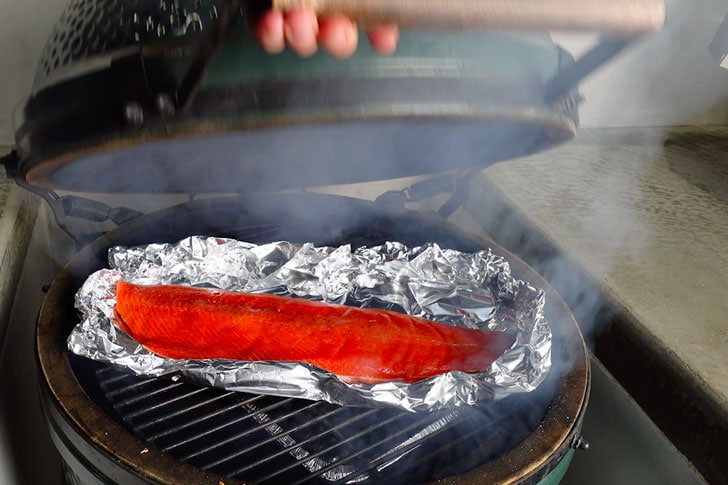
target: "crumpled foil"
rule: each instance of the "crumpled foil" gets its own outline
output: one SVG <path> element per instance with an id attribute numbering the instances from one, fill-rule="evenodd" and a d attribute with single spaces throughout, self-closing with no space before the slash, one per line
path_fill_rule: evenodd
<path id="1" fill-rule="evenodd" d="M 354 406 L 393 406 L 410 411 L 428 411 L 477 403 L 535 389 L 544 379 L 551 365 L 551 331 L 544 315 L 544 292 L 511 276 L 509 262 L 487 250 L 468 254 L 430 244 L 411 248 L 397 242 L 352 250 L 351 246 L 329 247 L 278 242 L 260 245 L 217 237 L 193 236 L 173 244 L 153 244 L 136 247 L 114 247 L 109 250 L 109 268 L 91 274 L 76 295 L 76 306 L 82 317 L 68 338 L 68 349 L 81 356 L 119 366 L 141 376 L 180 374 L 188 381 L 230 390 L 315 400 Z M 233 291 L 266 292 L 342 304 L 392 309 L 447 324 L 514 333 L 517 339 L 512 347 L 481 373 L 450 372 L 414 383 L 388 382 L 373 384 L 348 384 L 326 371 L 304 363 L 168 359 L 147 350 L 114 325 L 115 285 L 121 279 L 138 284 L 173 284 L 220 288 Z"/>

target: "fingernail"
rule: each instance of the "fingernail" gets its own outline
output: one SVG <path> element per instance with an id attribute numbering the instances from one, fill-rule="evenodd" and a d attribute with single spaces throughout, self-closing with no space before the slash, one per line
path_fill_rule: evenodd
<path id="1" fill-rule="evenodd" d="M 346 58 L 354 54 L 356 50 L 358 42 L 358 30 L 357 26 L 353 22 L 349 22 L 346 27 L 342 29 L 343 37 L 343 44 L 344 48 L 342 52 L 342 57 Z"/>
<path id="2" fill-rule="evenodd" d="M 306 57 L 313 55 L 317 49 L 317 40 L 318 26 L 315 22 L 313 25 L 313 29 L 296 29 L 287 24 L 284 28 L 284 33 L 286 41 L 291 47 L 295 51 L 300 55 Z"/>
<path id="3" fill-rule="evenodd" d="M 293 35 L 293 31 L 290 26 L 291 25 L 285 24 L 284 29 L 284 36 L 286 41 L 288 42 L 295 41 L 295 39 Z"/>
<path id="4" fill-rule="evenodd" d="M 279 53 L 283 51 L 285 47 L 285 42 L 283 38 L 280 34 L 276 35 L 275 33 L 265 29 L 260 32 L 260 42 L 263 47 L 268 53 L 275 54 Z"/>
<path id="5" fill-rule="evenodd" d="M 286 22 L 284 28 L 286 39 L 295 43 L 303 42 L 307 42 L 315 39 L 319 31 L 317 19 L 314 17 L 311 24 L 312 29 L 301 28 L 293 29 L 288 21 Z"/>

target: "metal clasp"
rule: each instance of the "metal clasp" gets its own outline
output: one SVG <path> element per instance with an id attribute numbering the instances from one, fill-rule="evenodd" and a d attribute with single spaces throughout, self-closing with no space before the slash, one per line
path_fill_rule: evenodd
<path id="1" fill-rule="evenodd" d="M 7 155 L 3 157 L 0 161 L 5 167 L 8 178 L 14 180 L 17 185 L 43 198 L 50 208 L 57 225 L 74 240 L 78 248 L 82 247 L 96 237 L 100 233 L 82 234 L 74 230 L 67 219 L 68 216 L 96 222 L 110 221 L 118 226 L 143 214 L 142 213 L 125 207 L 112 207 L 102 202 L 76 196 L 60 196 L 52 190 L 38 187 L 27 182 L 18 169 L 18 160 L 17 151 L 13 150 Z"/>
<path id="2" fill-rule="evenodd" d="M 442 218 L 447 219 L 465 203 L 469 194 L 473 170 L 458 174 L 451 174 L 427 179 L 413 184 L 401 190 L 387 191 L 376 198 L 375 202 L 403 207 L 408 203 L 412 203 L 449 193 L 453 195 L 436 211 Z"/>

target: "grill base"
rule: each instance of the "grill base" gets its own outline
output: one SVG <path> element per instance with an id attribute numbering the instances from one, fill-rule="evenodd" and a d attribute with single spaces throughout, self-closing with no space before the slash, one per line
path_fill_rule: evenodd
<path id="1" fill-rule="evenodd" d="M 518 481 L 537 483 L 555 467 L 568 450 L 573 436 L 578 432 L 588 391 L 589 371 L 583 342 L 570 312 L 546 283 L 515 257 L 484 239 L 464 234 L 437 217 L 355 199 L 307 194 L 303 195 L 197 201 L 137 219 L 91 244 L 59 274 L 47 295 L 38 322 L 38 355 L 41 367 L 44 404 L 56 443 L 72 469 L 79 465 L 89 474 L 119 483 L 208 483 L 220 480 L 227 484 L 237 479 L 265 483 L 343 483 L 365 478 L 370 483 L 415 483 L 447 477 L 450 483 Z M 536 392 L 509 397 L 501 402 L 429 414 L 413 414 L 397 410 L 344 408 L 330 404 L 227 392 L 194 386 L 172 379 L 141 379 L 67 353 L 65 339 L 77 319 L 72 303 L 74 294 L 87 275 L 105 265 L 107 247 L 178 240 L 192 232 L 234 237 L 258 243 L 274 240 L 310 241 L 316 244 L 375 244 L 394 239 L 413 246 L 427 240 L 462 251 L 475 251 L 489 245 L 509 260 L 515 275 L 546 289 L 546 311 L 554 336 L 552 371 Z"/>

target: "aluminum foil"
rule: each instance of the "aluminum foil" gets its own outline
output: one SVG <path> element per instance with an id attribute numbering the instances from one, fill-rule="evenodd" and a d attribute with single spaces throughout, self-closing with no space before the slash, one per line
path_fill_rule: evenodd
<path id="1" fill-rule="evenodd" d="M 476 403 L 536 389 L 550 369 L 551 331 L 544 315 L 544 292 L 512 276 L 507 261 L 488 250 L 468 254 L 430 244 L 411 248 L 396 242 L 353 250 L 350 246 L 320 247 L 280 242 L 261 245 L 215 237 L 193 236 L 173 244 L 154 244 L 137 247 L 115 247 L 109 250 L 109 268 L 91 274 L 76 295 L 76 306 L 82 317 L 68 338 L 68 350 L 94 360 L 110 363 L 142 376 L 177 374 L 192 382 L 230 390 L 324 401 L 351 406 L 393 406 L 410 411 L 428 411 Z M 348 384 L 322 369 L 303 363 L 168 359 L 149 352 L 114 324 L 115 284 L 120 279 L 138 284 L 172 284 L 219 288 L 232 291 L 265 292 L 342 304 L 392 309 L 447 324 L 513 333 L 517 336 L 514 345 L 482 373 L 451 372 L 414 383 L 388 382 L 373 384 Z"/>

